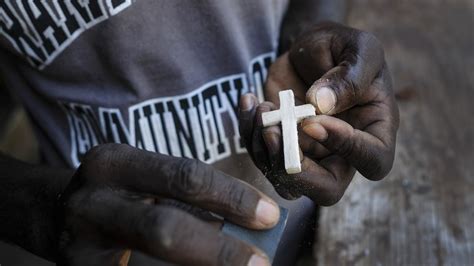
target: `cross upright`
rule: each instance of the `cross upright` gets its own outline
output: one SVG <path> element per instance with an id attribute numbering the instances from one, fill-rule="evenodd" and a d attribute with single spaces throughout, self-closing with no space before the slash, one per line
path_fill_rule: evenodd
<path id="1" fill-rule="evenodd" d="M 292 90 L 279 91 L 280 109 L 268 112 L 262 113 L 262 118 L 263 126 L 266 127 L 280 124 L 281 123 L 283 139 L 283 146 L 285 169 L 288 174 L 301 173 L 301 160 L 299 150 L 297 123 L 307 117 L 316 115 L 314 106 L 310 104 L 301 105 L 295 107 L 294 95 Z"/>

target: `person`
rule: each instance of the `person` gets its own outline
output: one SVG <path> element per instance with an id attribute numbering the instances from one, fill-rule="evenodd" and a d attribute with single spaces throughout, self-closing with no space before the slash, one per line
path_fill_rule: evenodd
<path id="1" fill-rule="evenodd" d="M 255 230 L 272 228 L 279 219 L 279 205 L 289 209 L 289 218 L 274 264 L 293 263 L 318 205 L 333 205 L 341 198 L 357 170 L 368 179 L 379 180 L 388 174 L 393 162 L 399 116 L 381 43 L 372 34 L 331 22 L 321 22 L 326 18 L 322 5 L 341 1 L 278 0 L 274 1 L 136 1 L 126 0 L 20 1 L 0 1 L 0 72 L 5 86 L 18 97 L 29 114 L 42 149 L 43 164 L 33 165 L 2 155 L 0 159 L 0 238 L 61 265 L 125 265 L 148 261 L 198 265 L 268 265 L 268 257 L 257 248 L 220 232 L 218 215 L 233 223 Z M 293 88 L 298 105 L 305 102 L 313 104 L 320 115 L 304 120 L 300 127 L 300 148 L 303 155 L 301 173 L 287 176 L 282 165 L 281 129 L 277 126 L 262 128 L 261 113 L 278 108 L 278 91 Z"/>

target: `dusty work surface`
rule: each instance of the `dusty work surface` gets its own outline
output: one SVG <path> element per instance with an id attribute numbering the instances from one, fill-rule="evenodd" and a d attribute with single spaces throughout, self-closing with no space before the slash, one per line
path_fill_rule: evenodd
<path id="1" fill-rule="evenodd" d="M 389 176 L 381 182 L 371 182 L 358 175 L 341 201 L 336 206 L 322 209 L 319 226 L 318 242 L 314 250 L 319 265 L 474 265 L 474 13 L 474 1 L 407 1 L 351 1 L 348 21 L 350 25 L 374 32 L 384 44 L 389 65 L 393 75 L 395 88 L 398 95 L 401 120 L 394 168 Z"/>

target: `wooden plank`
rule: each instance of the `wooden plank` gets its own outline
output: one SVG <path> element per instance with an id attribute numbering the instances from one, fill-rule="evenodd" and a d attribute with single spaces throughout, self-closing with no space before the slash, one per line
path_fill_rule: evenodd
<path id="1" fill-rule="evenodd" d="M 374 32 L 385 45 L 388 63 L 393 75 L 395 88 L 399 99 L 401 118 L 394 169 L 384 181 L 371 182 L 357 175 L 342 200 L 335 206 L 321 209 L 317 240 L 314 251 L 318 265 L 474 265 L 474 110 L 472 102 L 474 98 L 474 52 L 473 19 L 474 10 L 472 1 L 391 1 L 352 1 L 348 24 Z"/>

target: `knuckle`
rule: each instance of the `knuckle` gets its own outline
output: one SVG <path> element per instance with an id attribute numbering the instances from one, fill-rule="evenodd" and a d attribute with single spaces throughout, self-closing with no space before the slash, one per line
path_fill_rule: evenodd
<path id="1" fill-rule="evenodd" d="M 354 150 L 355 143 L 353 139 L 354 139 L 354 135 L 355 133 L 353 129 L 345 133 L 343 138 L 340 138 L 333 143 L 333 149 L 335 153 L 344 158 L 351 156 Z"/>
<path id="2" fill-rule="evenodd" d="M 81 166 L 84 168 L 89 169 L 94 171 L 98 169 L 95 168 L 107 168 L 114 160 L 119 158 L 120 156 L 124 154 L 129 150 L 130 150 L 130 146 L 124 144 L 120 144 L 110 143 L 108 144 L 104 144 L 96 146 L 89 150 L 85 155 L 82 161 Z"/>
<path id="3" fill-rule="evenodd" d="M 264 103 L 259 104 L 257 108 L 257 113 L 262 113 L 267 112 L 271 110 L 271 103 L 267 102 L 262 102 Z"/>
<path id="4" fill-rule="evenodd" d="M 244 204 L 245 200 L 249 198 L 249 196 L 246 189 L 242 187 L 237 186 L 227 190 L 228 193 L 222 193 L 223 197 L 220 200 L 227 206 L 232 210 L 240 214 L 245 213 L 246 209 Z"/>
<path id="5" fill-rule="evenodd" d="M 388 148 L 384 148 L 384 149 L 378 152 L 374 153 L 373 158 L 368 160 L 364 169 L 367 169 L 362 173 L 367 179 L 376 181 L 380 180 L 387 176 L 391 170 L 393 165 L 394 156 L 394 152 Z"/>
<path id="6" fill-rule="evenodd" d="M 130 147 L 128 145 L 122 144 L 110 143 L 106 143 L 108 144 L 104 144 L 95 146 L 87 152 L 84 158 L 84 159 L 89 161 L 98 160 L 103 160 L 105 159 L 112 154 L 122 151 Z"/>
<path id="7" fill-rule="evenodd" d="M 330 206 L 334 205 L 340 201 L 344 193 L 344 192 L 338 189 L 335 190 L 327 191 L 326 191 L 322 193 L 324 196 L 321 201 L 320 204 L 323 206 Z"/>
<path id="8" fill-rule="evenodd" d="M 364 45 L 365 49 L 365 50 L 370 51 L 371 54 L 377 59 L 383 59 L 379 62 L 382 62 L 385 57 L 383 45 L 381 41 L 373 34 L 369 32 L 364 31 L 360 31 L 359 38 L 360 42 Z"/>
<path id="9" fill-rule="evenodd" d="M 104 145 L 101 145 L 95 146 L 88 151 L 87 152 L 84 156 L 81 162 L 81 166 L 82 168 L 93 167 L 98 161 L 102 161 L 104 157 L 108 150 L 108 144 Z"/>
<path id="10" fill-rule="evenodd" d="M 169 191 L 175 195 L 179 196 L 190 197 L 198 197 L 205 194 L 209 192 L 212 186 L 213 173 L 213 169 L 211 167 L 196 160 L 188 159 L 182 159 L 177 162 L 176 170 L 173 175 L 172 174 L 168 180 L 168 187 Z"/>
<path id="11" fill-rule="evenodd" d="M 328 173 L 329 176 L 325 177 L 332 180 L 327 182 L 318 189 L 312 192 L 315 200 L 319 205 L 324 206 L 330 206 L 334 205 L 340 201 L 343 196 L 345 192 L 346 187 L 343 182 L 337 180 L 340 178 Z"/>
<path id="12" fill-rule="evenodd" d="M 359 34 L 359 39 L 360 39 L 369 45 L 373 48 L 379 49 L 383 50 L 383 46 L 381 42 L 373 33 L 365 31 L 360 31 Z"/>
<path id="13" fill-rule="evenodd" d="M 179 229 L 178 231 L 180 220 L 177 210 L 169 209 L 151 209 L 144 218 L 145 222 L 142 228 L 142 232 L 148 236 L 153 238 L 152 241 L 157 249 L 164 253 L 169 252 L 177 248 L 177 244 L 181 240 Z M 152 233 L 150 235 L 145 232 L 150 232 L 150 228 L 153 228 Z"/>
<path id="14" fill-rule="evenodd" d="M 357 95 L 359 95 L 362 88 L 359 87 L 357 83 L 353 80 L 346 77 L 339 79 L 340 85 L 336 88 L 338 93 L 342 95 L 347 95 L 345 96 L 349 98 L 347 99 L 355 99 Z"/>
<path id="15" fill-rule="evenodd" d="M 342 197 L 342 195 L 334 194 L 329 198 L 328 199 L 328 200 L 326 204 L 326 206 L 332 206 L 339 202 Z"/>

